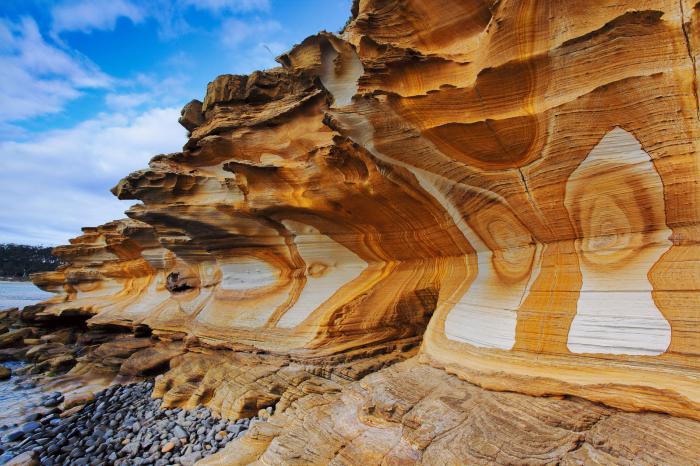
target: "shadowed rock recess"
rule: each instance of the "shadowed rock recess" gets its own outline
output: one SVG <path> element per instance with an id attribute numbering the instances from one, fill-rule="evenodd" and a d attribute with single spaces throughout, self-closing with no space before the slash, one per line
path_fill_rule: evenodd
<path id="1" fill-rule="evenodd" d="M 698 464 L 700 456 L 700 140 L 696 58 L 700 47 L 700 3 L 686 0 L 488 0 L 361 0 L 353 5 L 351 20 L 341 33 L 311 36 L 278 59 L 280 67 L 243 76 L 221 75 L 209 84 L 204 100 L 188 103 L 180 121 L 191 132 L 182 152 L 155 156 L 146 168 L 128 175 L 112 190 L 117 197 L 141 201 L 127 212 L 128 218 L 90 229 L 55 252 L 67 264 L 58 271 L 33 277 L 39 287 L 60 293 L 35 312 L 38 319 L 89 316 L 88 327 L 132 329 L 158 343 L 131 356 L 121 369 L 122 375 L 159 375 L 153 392 L 166 406 L 193 409 L 202 404 L 227 419 L 249 418 L 270 406 L 275 413 L 197 464 Z"/>

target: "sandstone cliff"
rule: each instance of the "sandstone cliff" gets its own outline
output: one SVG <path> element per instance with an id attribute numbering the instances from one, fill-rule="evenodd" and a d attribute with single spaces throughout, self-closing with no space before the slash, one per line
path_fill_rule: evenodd
<path id="1" fill-rule="evenodd" d="M 43 315 L 90 313 L 89 325 L 143 326 L 165 340 L 185 340 L 189 352 L 174 359 L 155 391 L 173 405 L 208 403 L 230 417 L 252 409 L 249 391 L 278 407 L 276 416 L 209 463 L 382 463 L 618 463 L 693 462 L 700 454 L 694 438 L 700 431 L 700 182 L 700 115 L 696 64 L 700 5 L 687 0 L 486 1 L 360 0 L 343 34 L 318 33 L 278 58 L 280 67 L 243 76 L 223 75 L 210 82 L 203 102 L 194 100 L 183 109 L 181 123 L 192 133 L 182 152 L 153 157 L 148 168 L 128 175 L 112 190 L 119 198 L 140 200 L 125 219 L 88 230 L 56 253 L 68 263 L 61 271 L 35 277 L 35 284 L 64 293 L 46 303 Z M 233 382 L 225 379 L 255 366 L 261 374 Z M 670 431 L 676 432 L 670 443 L 649 440 Z M 390 369 L 380 369 L 411 356 L 419 344 L 419 355 Z M 617 409 L 671 414 L 624 414 Z M 268 362 L 248 359 L 261 351 Z M 681 452 L 673 445 L 695 443 Z"/>

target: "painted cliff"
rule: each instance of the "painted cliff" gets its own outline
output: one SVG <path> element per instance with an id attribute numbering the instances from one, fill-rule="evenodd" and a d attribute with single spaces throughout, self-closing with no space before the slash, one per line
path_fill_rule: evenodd
<path id="1" fill-rule="evenodd" d="M 700 117 L 696 60 L 700 35 L 700 4 L 684 0 L 488 1 L 356 0 L 350 22 L 340 34 L 318 33 L 278 58 L 280 67 L 243 76 L 223 75 L 210 82 L 203 101 L 192 100 L 183 110 L 180 122 L 191 132 L 182 152 L 155 156 L 147 168 L 128 175 L 112 191 L 121 199 L 139 200 L 124 219 L 91 229 L 55 252 L 68 264 L 57 272 L 35 276 L 35 284 L 61 294 L 44 304 L 42 315 L 90 315 L 89 325 L 150 329 L 157 337 L 198 349 L 176 356 L 155 390 L 173 405 L 208 404 L 233 417 L 248 409 L 246 389 L 278 402 L 275 417 L 205 464 L 277 463 L 398 464 L 513 463 L 654 463 L 681 454 L 673 446 L 700 433 L 700 183 Z M 672 430 L 677 436 L 644 452 L 650 434 Z M 689 463 L 700 453 L 696 444 L 676 460 Z M 241 383 L 250 366 L 265 373 Z M 265 364 L 250 358 L 268 354 Z"/>

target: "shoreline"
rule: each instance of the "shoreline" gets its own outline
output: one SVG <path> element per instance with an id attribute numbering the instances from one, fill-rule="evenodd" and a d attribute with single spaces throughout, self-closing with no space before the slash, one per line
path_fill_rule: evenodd
<path id="1" fill-rule="evenodd" d="M 0 465 L 22 461 L 49 466 L 64 464 L 77 465 L 145 465 L 164 466 L 172 464 L 191 466 L 201 459 L 215 453 L 240 436 L 261 419 L 257 417 L 232 421 L 216 417 L 205 406 L 190 410 L 163 408 L 162 399 L 151 398 L 155 382 L 151 380 L 124 385 L 115 384 L 99 392 L 85 404 L 62 411 L 58 406 L 66 400 L 59 391 L 45 396 L 42 403 L 48 410 L 27 416 L 22 425 L 2 437 L 3 445 L 9 447 L 0 456 Z"/>
<path id="2" fill-rule="evenodd" d="M 7 379 L 0 382 L 9 394 L 3 401 L 16 407 L 4 417 L 0 416 L 0 464 L 79 465 L 83 464 L 149 465 L 190 464 L 219 451 L 257 422 L 269 417 L 273 411 L 273 406 L 228 419 L 201 405 L 191 410 L 168 406 L 163 399 L 154 397 L 154 376 L 168 370 L 169 366 L 159 359 L 164 353 L 166 363 L 179 353 L 156 338 L 123 328 L 87 328 L 83 318 L 55 320 L 36 317 L 42 310 L 41 305 L 0 310 L 0 365 L 13 367 Z"/>

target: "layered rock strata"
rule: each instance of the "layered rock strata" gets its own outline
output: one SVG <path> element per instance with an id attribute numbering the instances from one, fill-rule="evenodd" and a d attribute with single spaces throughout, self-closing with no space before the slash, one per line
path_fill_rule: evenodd
<path id="1" fill-rule="evenodd" d="M 700 432 L 700 424 L 692 420 L 651 413 L 625 413 L 577 398 L 539 397 L 484 390 L 413 359 L 380 371 L 347 386 L 342 391 L 320 390 L 297 401 L 281 414 L 275 414 L 267 422 L 254 425 L 246 436 L 239 438 L 220 452 L 198 463 L 202 466 L 290 464 L 353 464 L 490 465 L 495 464 L 560 465 L 615 465 L 696 464 L 700 454 L 696 439 Z"/>
<path id="2" fill-rule="evenodd" d="M 654 411 L 700 420 L 700 263 L 698 256 L 700 207 L 698 147 L 700 124 L 696 69 L 699 6 L 689 1 L 446 1 L 439 5 L 421 0 L 364 0 L 354 3 L 352 19 L 340 36 L 321 32 L 279 57 L 280 67 L 243 76 L 223 75 L 210 82 L 203 102 L 193 101 L 184 108 L 180 122 L 191 132 L 182 152 L 154 157 L 147 168 L 127 176 L 112 190 L 119 198 L 139 200 L 125 219 L 92 229 L 58 252 L 68 264 L 61 272 L 35 277 L 38 284 L 64 293 L 45 305 L 44 314 L 91 313 L 90 325 L 146 326 L 157 336 L 211 351 L 264 352 L 310 369 L 301 371 L 331 380 L 340 361 L 364 361 L 350 380 L 398 360 L 391 354 L 422 342 L 416 368 L 404 371 L 408 384 L 430 385 L 427 376 L 464 384 L 448 374 L 488 389 L 540 396 L 574 396 L 628 411 Z M 547 419 L 559 449 L 531 453 L 543 461 L 630 458 L 631 452 L 597 452 L 596 431 L 628 415 L 620 414 L 601 420 L 609 408 L 578 401 L 542 407 L 580 410 L 586 421 Z M 173 404 L 224 403 L 212 392 L 224 375 L 196 378 L 181 394 L 170 394 Z M 223 372 L 215 357 L 185 355 L 170 362 L 183 381 L 209 364 Z M 406 452 L 430 462 L 430 440 L 396 438 L 405 416 L 380 429 L 387 441 L 426 446 Z M 346 413 L 326 422 L 374 424 Z M 692 421 L 662 418 L 682 430 L 696 428 Z M 266 464 L 286 456 L 257 449 Z M 510 462 L 517 457 L 493 452 L 487 461 Z M 228 370 L 233 374 L 250 364 L 233 360 Z M 245 415 L 226 395 L 230 415 Z M 454 453 L 457 458 L 479 458 L 477 450 Z M 246 390 L 228 386 L 227 394 Z"/>

